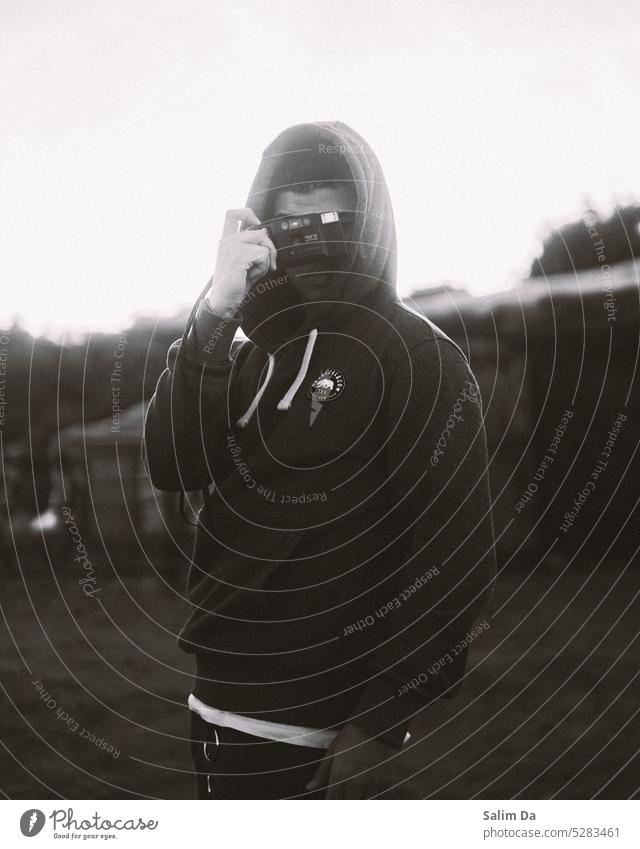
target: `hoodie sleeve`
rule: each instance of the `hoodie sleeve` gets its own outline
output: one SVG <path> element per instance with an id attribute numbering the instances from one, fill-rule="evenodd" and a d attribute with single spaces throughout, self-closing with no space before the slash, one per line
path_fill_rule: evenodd
<path id="1" fill-rule="evenodd" d="M 239 312 L 224 316 L 215 315 L 204 298 L 199 304 L 193 323 L 182 340 L 178 340 L 171 345 L 167 357 L 167 367 L 160 377 L 147 411 L 144 430 L 143 453 L 151 481 L 157 489 L 173 491 L 190 491 L 202 488 L 210 479 L 206 446 L 214 445 L 226 426 L 228 389 L 233 361 L 238 355 L 241 343 L 232 341 L 242 320 Z"/>
<path id="2" fill-rule="evenodd" d="M 389 497 L 399 538 L 399 562 L 389 563 L 388 604 L 378 612 L 381 635 L 369 669 L 372 677 L 352 715 L 354 724 L 400 748 L 412 717 L 435 698 L 454 696 L 461 687 L 471 643 L 489 627 L 486 621 L 473 625 L 488 606 L 495 576 L 494 540 L 488 479 L 486 443 L 479 388 L 463 354 L 450 340 L 431 339 L 417 344 L 396 369 L 390 381 L 387 410 L 386 453 Z"/>

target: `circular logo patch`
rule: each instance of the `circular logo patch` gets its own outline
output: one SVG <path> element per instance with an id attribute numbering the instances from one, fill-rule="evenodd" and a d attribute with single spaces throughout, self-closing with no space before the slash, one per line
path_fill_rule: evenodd
<path id="1" fill-rule="evenodd" d="M 345 385 L 345 379 L 343 374 L 336 369 L 330 368 L 322 371 L 319 377 L 314 380 L 308 391 L 309 397 L 320 402 L 332 401 L 340 395 L 344 389 Z"/>

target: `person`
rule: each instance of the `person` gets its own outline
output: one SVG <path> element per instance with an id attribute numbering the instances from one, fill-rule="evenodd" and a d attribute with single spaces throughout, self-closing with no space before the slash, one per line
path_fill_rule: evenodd
<path id="1" fill-rule="evenodd" d="M 181 340 L 172 345 L 145 420 L 146 461 L 153 485 L 164 490 L 203 491 L 188 582 L 190 614 L 178 637 L 181 648 L 195 655 L 196 671 L 189 701 L 198 798 L 371 798 L 387 791 L 394 761 L 410 742 L 409 726 L 436 699 L 455 696 L 462 686 L 474 623 L 488 606 L 495 570 L 485 434 L 479 388 L 461 349 L 429 320 L 404 304 L 396 293 L 396 240 L 391 202 L 379 161 L 361 136 L 342 122 L 296 124 L 282 133 L 265 151 L 245 207 L 227 212 L 213 277 Z M 278 217 L 337 211 L 353 214 L 340 255 L 285 267 L 264 223 Z"/>

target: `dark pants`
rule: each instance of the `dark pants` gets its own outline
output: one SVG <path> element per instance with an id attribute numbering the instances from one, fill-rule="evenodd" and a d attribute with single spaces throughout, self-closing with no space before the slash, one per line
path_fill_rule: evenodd
<path id="1" fill-rule="evenodd" d="M 197 799 L 280 799 L 296 797 L 314 799 L 324 798 L 325 790 L 310 792 L 305 789 L 305 785 L 314 775 L 326 750 L 270 741 L 227 728 L 208 723 L 191 710 L 191 751 L 194 764 Z"/>

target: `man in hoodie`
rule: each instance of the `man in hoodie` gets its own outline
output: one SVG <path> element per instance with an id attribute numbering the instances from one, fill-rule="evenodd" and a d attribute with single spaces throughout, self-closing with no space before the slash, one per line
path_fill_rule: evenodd
<path id="1" fill-rule="evenodd" d="M 410 722 L 435 699 L 454 696 L 462 685 L 470 643 L 481 630 L 473 625 L 488 603 L 495 571 L 485 438 L 479 389 L 462 351 L 430 321 L 404 305 L 395 293 L 396 243 L 391 202 L 378 160 L 363 139 L 344 123 L 299 124 L 283 132 L 265 151 L 245 208 L 228 212 L 213 278 L 182 339 L 173 344 L 146 418 L 145 445 L 151 480 L 159 489 L 203 492 L 188 582 L 191 613 L 178 638 L 182 649 L 195 655 L 196 671 L 191 695 L 192 745 L 199 798 L 371 798 L 389 787 L 392 763 L 407 743 Z M 336 211 L 353 213 L 343 256 L 284 269 L 262 223 L 276 216 Z M 240 326 L 247 339 L 234 339 Z"/>

